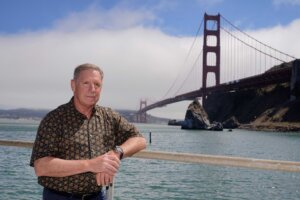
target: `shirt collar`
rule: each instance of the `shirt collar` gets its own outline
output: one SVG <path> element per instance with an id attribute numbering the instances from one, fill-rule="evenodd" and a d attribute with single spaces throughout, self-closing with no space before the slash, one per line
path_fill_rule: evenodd
<path id="1" fill-rule="evenodd" d="M 79 114 L 85 118 L 86 118 L 86 116 L 78 111 L 75 106 L 74 101 L 74 95 L 69 102 L 70 103 L 68 103 L 70 107 L 73 111 L 74 113 Z M 93 108 L 92 112 L 92 116 L 97 115 L 95 116 L 100 116 L 100 112 L 98 108 L 97 110 L 97 106 L 96 104 Z"/>

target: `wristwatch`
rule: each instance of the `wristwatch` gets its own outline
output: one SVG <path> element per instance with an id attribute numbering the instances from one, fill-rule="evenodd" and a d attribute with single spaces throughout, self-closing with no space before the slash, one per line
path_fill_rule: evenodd
<path id="1" fill-rule="evenodd" d="M 120 146 L 116 146 L 114 149 L 114 150 L 118 155 L 119 153 L 119 157 L 121 161 L 124 155 L 124 152 L 122 148 Z"/>

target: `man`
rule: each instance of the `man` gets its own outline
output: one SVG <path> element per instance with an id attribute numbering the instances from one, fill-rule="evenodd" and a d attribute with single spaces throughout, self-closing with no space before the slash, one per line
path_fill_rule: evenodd
<path id="1" fill-rule="evenodd" d="M 73 80 L 71 80 L 71 87 L 73 92 L 73 96 L 69 103 L 60 106 L 46 115 L 39 126 L 31 157 L 30 165 L 34 167 L 36 175 L 38 176 L 38 183 L 44 186 L 43 197 L 44 200 L 83 199 L 105 199 L 104 195 L 101 187 L 110 185 L 119 168 L 121 159 L 130 156 L 146 147 L 146 141 L 135 127 L 118 114 L 110 109 L 96 105 L 100 97 L 102 87 L 103 75 L 103 71 L 95 65 L 91 64 L 84 64 L 75 68 Z"/>

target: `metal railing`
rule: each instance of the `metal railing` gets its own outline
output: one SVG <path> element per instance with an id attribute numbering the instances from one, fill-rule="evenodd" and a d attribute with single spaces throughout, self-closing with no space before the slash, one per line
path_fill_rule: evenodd
<path id="1" fill-rule="evenodd" d="M 277 160 L 271 160 L 251 158 L 239 157 L 222 156 L 214 155 L 198 154 L 180 153 L 169 152 L 151 151 L 147 151 L 145 150 L 133 155 L 133 157 L 147 159 L 152 159 L 174 161 L 179 162 L 192 163 L 205 164 L 226 166 L 239 167 L 259 169 L 272 170 L 286 171 L 291 172 L 300 172 L 300 162 L 287 161 Z M 0 145 L 21 147 L 32 148 L 33 144 L 32 142 L 16 141 L 4 140 L 0 140 Z"/>

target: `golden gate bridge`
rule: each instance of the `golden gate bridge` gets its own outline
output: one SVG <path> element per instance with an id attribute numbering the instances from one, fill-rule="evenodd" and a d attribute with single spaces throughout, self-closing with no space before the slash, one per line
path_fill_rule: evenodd
<path id="1" fill-rule="evenodd" d="M 192 44 L 185 59 L 185 65 L 188 65 L 187 61 L 190 57 L 194 56 L 191 66 L 192 66 L 189 72 L 181 83 L 178 82 L 178 76 L 173 83 L 162 99 L 150 104 L 145 100 L 140 100 L 140 109 L 137 113 L 137 122 L 146 122 L 146 112 L 149 110 L 185 100 L 191 100 L 201 97 L 203 106 L 205 109 L 205 101 L 210 94 L 217 93 L 241 90 L 247 88 L 262 87 L 271 84 L 278 83 L 289 82 L 291 78 L 292 68 L 292 61 L 297 59 L 295 57 L 270 46 L 256 39 L 248 33 L 240 29 L 220 14 L 216 15 L 209 15 L 205 13 Z M 202 48 L 196 55 L 192 55 L 192 51 L 195 47 L 203 26 L 203 43 Z M 196 88 L 191 88 L 190 85 L 196 85 Z M 193 80 L 191 84 L 188 80 Z"/>

